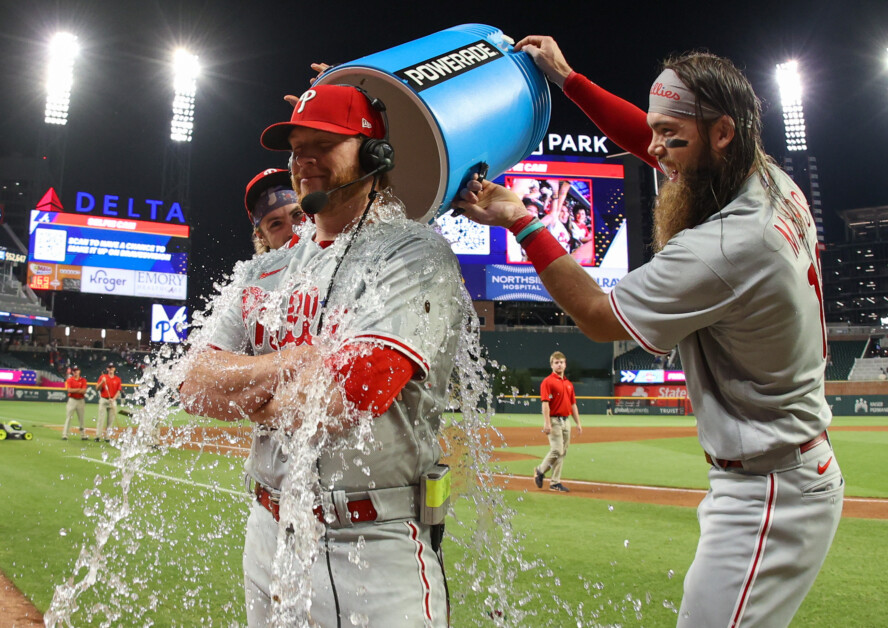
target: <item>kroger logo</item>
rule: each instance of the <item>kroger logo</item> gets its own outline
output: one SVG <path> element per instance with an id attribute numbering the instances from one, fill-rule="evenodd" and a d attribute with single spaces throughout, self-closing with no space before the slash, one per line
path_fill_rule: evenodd
<path id="1" fill-rule="evenodd" d="M 127 280 L 120 278 L 116 278 L 108 276 L 107 271 L 101 270 L 90 276 L 90 282 L 94 284 L 101 284 L 107 292 L 114 292 L 119 287 L 124 286 Z"/>
<path id="2" fill-rule="evenodd" d="M 81 292 L 107 294 L 134 295 L 134 284 L 133 271 L 120 269 L 89 268 L 85 266 L 82 270 Z"/>

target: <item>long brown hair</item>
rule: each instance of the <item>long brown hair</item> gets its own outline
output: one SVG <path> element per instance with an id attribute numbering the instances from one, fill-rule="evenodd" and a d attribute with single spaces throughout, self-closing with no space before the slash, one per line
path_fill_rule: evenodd
<path id="1" fill-rule="evenodd" d="M 664 69 L 671 68 L 696 96 L 696 119 L 704 144 L 710 149 L 708 129 L 713 122 L 703 120 L 702 102 L 727 115 L 733 120 L 735 135 L 723 154 L 724 164 L 706 164 L 716 176 L 711 176 L 711 189 L 718 211 L 734 198 L 749 175 L 754 172 L 759 175 L 773 204 L 772 209 L 796 223 L 798 235 L 808 244 L 805 248 L 810 256 L 812 249 L 802 216 L 791 202 L 782 194 L 768 167 L 773 161 L 764 151 L 761 136 L 761 104 L 748 80 L 738 68 L 729 60 L 710 53 L 697 51 L 668 59 L 663 63 Z M 711 150 L 706 150 L 706 159 L 711 161 Z"/>
<path id="2" fill-rule="evenodd" d="M 663 62 L 663 69 L 672 69 L 695 95 L 697 110 L 696 120 L 704 142 L 708 147 L 709 141 L 708 129 L 713 122 L 704 120 L 702 108 L 703 102 L 733 119 L 735 135 L 723 154 L 724 163 L 713 169 L 721 171 L 722 176 L 714 177 L 712 190 L 718 208 L 722 208 L 736 196 L 743 182 L 753 169 L 767 176 L 767 164 L 769 160 L 763 149 L 761 138 L 761 105 L 749 82 L 739 69 L 729 60 L 707 52 L 693 52 L 670 58 Z M 707 157 L 712 152 L 706 151 Z"/>

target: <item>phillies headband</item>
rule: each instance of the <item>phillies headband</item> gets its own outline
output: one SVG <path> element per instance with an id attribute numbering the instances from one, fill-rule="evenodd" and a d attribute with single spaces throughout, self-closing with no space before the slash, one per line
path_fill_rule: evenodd
<path id="1" fill-rule="evenodd" d="M 666 69 L 655 80 L 650 92 L 648 112 L 657 113 L 673 117 L 696 117 L 696 100 L 694 95 L 686 86 L 672 69 Z M 700 102 L 703 120 L 712 120 L 718 118 L 723 114 L 705 103 Z"/>
<path id="2" fill-rule="evenodd" d="M 257 227 L 263 218 L 272 211 L 285 206 L 298 203 L 298 196 L 296 192 L 290 188 L 283 186 L 275 186 L 261 192 L 254 205 L 251 216 L 255 228 Z"/>

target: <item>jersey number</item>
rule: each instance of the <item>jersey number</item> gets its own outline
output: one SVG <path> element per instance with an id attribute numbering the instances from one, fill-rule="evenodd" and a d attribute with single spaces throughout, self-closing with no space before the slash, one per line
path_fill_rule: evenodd
<path id="1" fill-rule="evenodd" d="M 822 338 L 822 357 L 826 360 L 827 352 L 827 341 L 823 298 L 821 285 L 817 270 L 813 262 L 809 267 L 807 273 L 808 282 L 814 289 L 819 303 Z M 818 262 L 819 260 L 819 249 L 818 251 Z"/>

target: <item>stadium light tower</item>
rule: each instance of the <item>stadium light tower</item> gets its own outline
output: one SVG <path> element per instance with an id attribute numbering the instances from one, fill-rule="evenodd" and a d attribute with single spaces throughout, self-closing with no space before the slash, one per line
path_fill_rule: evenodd
<path id="1" fill-rule="evenodd" d="M 71 33 L 59 32 L 51 38 L 49 45 L 49 57 L 46 76 L 46 92 L 45 123 L 65 126 L 67 122 L 73 78 L 74 63 L 79 49 L 77 37 Z"/>
<path id="2" fill-rule="evenodd" d="M 778 87 L 779 86 L 782 105 L 787 151 L 807 151 L 806 128 L 802 100 L 802 85 L 797 62 L 792 60 L 776 65 Z"/>
<path id="3" fill-rule="evenodd" d="M 172 105 L 171 140 L 178 142 L 190 142 L 192 137 L 195 101 L 199 68 L 198 57 L 184 49 L 177 49 L 174 54 L 173 62 L 174 78 L 174 99 Z"/>
<path id="4" fill-rule="evenodd" d="M 179 202 L 187 214 L 190 204 L 190 185 L 191 143 L 194 125 L 195 103 L 199 70 L 198 56 L 184 49 L 179 49 L 174 52 L 172 61 L 174 96 L 172 104 L 172 117 L 170 131 L 170 142 L 166 145 L 163 163 L 162 195 L 165 202 Z"/>

